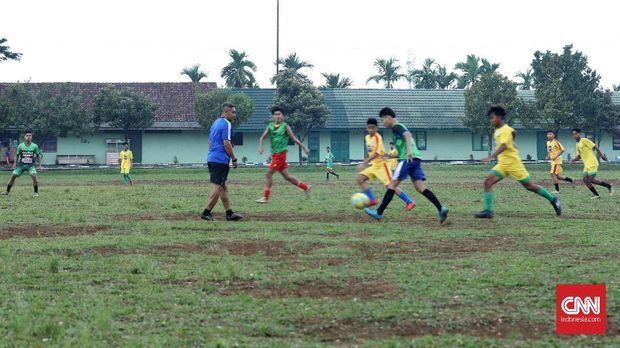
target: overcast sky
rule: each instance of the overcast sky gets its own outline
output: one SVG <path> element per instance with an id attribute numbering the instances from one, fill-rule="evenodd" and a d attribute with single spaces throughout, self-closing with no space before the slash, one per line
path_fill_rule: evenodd
<path id="1" fill-rule="evenodd" d="M 433 0 L 429 1 L 399 0 L 364 1 L 344 0 L 280 0 L 281 57 L 293 51 L 316 66 L 308 73 L 317 84 L 323 83 L 321 72 L 340 73 L 353 79 L 355 88 L 373 88 L 379 85 L 364 82 L 374 72 L 372 64 L 377 57 L 396 57 L 404 68 L 408 59 L 412 59 L 418 67 L 427 56 L 451 68 L 470 52 L 501 64 L 500 72 L 510 76 L 528 67 L 536 50 L 560 51 L 563 45 L 570 43 L 588 55 L 590 65 L 602 75 L 602 85 L 620 84 L 620 33 L 617 16 L 620 11 L 620 3 L 616 1 L 569 1 L 535 0 L 489 1 L 476 0 L 460 1 Z M 21 0 L 4 2 L 1 6 L 0 37 L 6 37 L 11 48 L 24 54 L 21 62 L 0 62 L 0 81 L 9 82 L 29 80 L 33 82 L 180 82 L 188 79 L 179 75 L 181 68 L 197 63 L 209 74 L 207 81 L 223 82 L 219 72 L 228 61 L 228 49 L 245 50 L 258 67 L 257 78 L 260 87 L 269 87 L 275 67 L 276 0 L 174 1 L 102 0 L 80 1 Z M 408 84 L 403 81 L 396 86 L 404 89 Z"/>

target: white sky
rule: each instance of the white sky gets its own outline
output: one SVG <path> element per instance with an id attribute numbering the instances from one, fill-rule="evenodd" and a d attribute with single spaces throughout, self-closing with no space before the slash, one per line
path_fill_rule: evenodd
<path id="1" fill-rule="evenodd" d="M 355 88 L 374 88 L 379 85 L 364 82 L 375 72 L 371 64 L 378 57 L 394 57 L 399 59 L 404 72 L 408 56 L 413 56 L 418 67 L 427 56 L 451 68 L 470 52 L 502 64 L 499 71 L 512 77 L 516 72 L 528 68 L 535 50 L 559 50 L 568 42 L 587 54 L 590 65 L 602 75 L 602 85 L 620 84 L 620 30 L 617 25 L 620 3 L 616 1 L 488 0 L 449 1 L 379 0 L 370 1 L 340 0 L 280 0 L 281 28 L 281 57 L 293 51 L 316 66 L 308 73 L 316 84 L 323 84 L 322 72 L 335 72 L 353 78 Z M 3 2 L 1 6 L 0 37 L 6 37 L 11 48 L 24 54 L 22 62 L 0 62 L 0 81 L 7 82 L 30 80 L 34 82 L 179 82 L 188 80 L 178 74 L 182 68 L 199 62 L 209 75 L 208 81 L 223 82 L 218 73 L 228 61 L 228 49 L 246 50 L 259 69 L 256 74 L 260 87 L 270 87 L 269 79 L 275 71 L 275 28 L 276 0 L 163 1 L 113 0 L 70 1 L 66 0 L 20 0 Z M 404 89 L 408 84 L 404 81 L 396 86 Z"/>

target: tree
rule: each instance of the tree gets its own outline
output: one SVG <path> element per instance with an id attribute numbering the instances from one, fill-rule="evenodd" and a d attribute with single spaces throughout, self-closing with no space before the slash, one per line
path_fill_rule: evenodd
<path id="1" fill-rule="evenodd" d="M 465 90 L 465 114 L 463 120 L 464 125 L 472 130 L 472 132 L 480 134 L 486 134 L 488 138 L 488 144 L 492 144 L 492 139 L 494 130 L 491 126 L 488 118 L 486 114 L 489 107 L 493 105 L 501 105 L 506 108 L 508 113 L 506 121 L 508 122 L 519 114 L 519 110 L 522 106 L 522 100 L 517 97 L 516 84 L 501 74 L 494 72 L 494 73 L 482 75 L 479 81 L 474 82 L 471 86 Z M 491 153 L 491 147 L 489 147 L 489 153 Z"/>
<path id="2" fill-rule="evenodd" d="M 282 64 L 284 69 L 288 69 L 293 70 L 295 73 L 304 68 L 310 68 L 310 69 L 314 68 L 314 65 L 307 61 L 303 61 L 296 53 L 290 53 L 284 60 L 280 59 L 279 64 Z"/>
<path id="3" fill-rule="evenodd" d="M 234 104 L 237 112 L 235 118 L 232 123 L 233 127 L 237 127 L 246 121 L 254 113 L 254 105 L 252 99 L 242 92 L 233 94 L 229 89 L 215 89 L 205 93 L 203 92 L 197 92 L 194 108 L 198 122 L 203 128 L 209 129 L 214 121 L 221 116 L 221 105 L 226 102 L 230 102 Z"/>
<path id="4" fill-rule="evenodd" d="M 13 60 L 19 61 L 20 60 L 22 55 L 21 53 L 13 52 L 11 51 L 9 46 L 3 45 L 7 42 L 7 38 L 0 38 L 0 61 Z"/>
<path id="5" fill-rule="evenodd" d="M 580 126 L 585 131 L 592 135 L 596 144 L 600 147 L 601 141 L 605 133 L 613 136 L 620 134 L 619 130 L 620 124 L 620 106 L 616 105 L 612 102 L 612 91 L 608 90 L 604 91 L 598 89 L 594 94 L 593 108 L 585 116 Z"/>
<path id="6" fill-rule="evenodd" d="M 518 88 L 521 90 L 531 90 L 533 81 L 532 70 L 531 68 L 526 68 L 528 69 L 524 72 L 519 72 L 514 76 L 521 79 L 522 81 L 518 83 Z"/>
<path id="7" fill-rule="evenodd" d="M 322 73 L 326 80 L 326 84 L 321 86 L 318 88 L 323 89 L 346 88 L 352 87 L 353 81 L 348 77 L 340 77 L 340 74 Z"/>
<path id="8" fill-rule="evenodd" d="M 200 70 L 200 64 L 196 64 L 191 67 L 184 68 L 181 72 L 180 74 L 183 75 L 187 75 L 190 79 L 195 84 L 199 83 L 201 79 L 205 78 L 209 75 L 208 74 Z"/>
<path id="9" fill-rule="evenodd" d="M 455 70 L 462 70 L 462 75 L 458 77 L 457 88 L 467 88 L 477 81 L 479 81 L 482 75 L 495 73 L 501 64 L 495 63 L 491 64 L 487 59 L 481 58 L 473 54 L 469 54 L 464 62 L 460 62 L 455 65 Z"/>
<path id="10" fill-rule="evenodd" d="M 36 117 L 36 110 L 35 99 L 28 84 L 22 83 L 17 84 L 13 84 L 0 95 L 0 129 L 5 129 L 11 126 L 21 128 L 29 128 L 31 123 Z"/>
<path id="11" fill-rule="evenodd" d="M 423 64 L 421 69 L 417 69 L 413 71 L 413 80 L 414 88 L 421 89 L 435 89 L 437 84 L 436 77 L 436 72 L 434 67 L 435 63 L 435 60 L 431 58 L 426 58 Z"/>
<path id="12" fill-rule="evenodd" d="M 240 52 L 232 48 L 229 52 L 232 61 L 221 70 L 221 77 L 225 79 L 227 88 L 252 88 L 257 84 L 253 72 L 256 72 L 257 68 L 253 62 L 247 59 L 249 55 L 244 51 Z"/>
<path id="13" fill-rule="evenodd" d="M 548 51 L 544 52 L 538 51 L 534 53 L 534 58 L 532 62 L 532 78 L 536 98 L 533 105 L 532 113 L 521 115 L 521 121 L 528 127 L 539 127 L 557 131 L 564 128 L 568 128 L 583 124 L 585 119 L 594 113 L 600 113 L 602 98 L 596 94 L 599 89 L 600 76 L 588 66 L 587 57 L 578 51 L 572 52 L 572 45 L 566 45 L 561 54 Z"/>
<path id="14" fill-rule="evenodd" d="M 109 127 L 122 129 L 125 135 L 125 140 L 129 139 L 129 130 L 141 130 L 150 127 L 155 121 L 155 112 L 157 107 L 148 97 L 129 89 L 120 89 L 110 86 L 102 89 L 100 93 L 94 99 L 94 106 L 95 124 L 108 123 Z"/>
<path id="15" fill-rule="evenodd" d="M 387 59 L 377 59 L 372 66 L 376 67 L 378 74 L 372 76 L 367 79 L 366 83 L 373 81 L 377 83 L 384 82 L 385 88 L 394 88 L 394 83 L 407 76 L 400 73 L 401 68 L 398 64 L 398 60 L 394 58 Z"/>
<path id="16" fill-rule="evenodd" d="M 612 87 L 612 90 L 616 92 L 620 92 L 620 83 L 619 85 L 615 85 L 615 83 Z"/>
<path id="17" fill-rule="evenodd" d="M 283 108 L 286 116 L 286 121 L 302 142 L 304 141 L 312 129 L 322 128 L 327 120 L 329 113 L 323 94 L 317 89 L 307 77 L 301 75 L 290 69 L 286 69 L 278 74 L 275 79 L 277 89 L 274 98 L 274 104 Z M 299 161 L 302 162 L 302 149 L 299 147 Z"/>

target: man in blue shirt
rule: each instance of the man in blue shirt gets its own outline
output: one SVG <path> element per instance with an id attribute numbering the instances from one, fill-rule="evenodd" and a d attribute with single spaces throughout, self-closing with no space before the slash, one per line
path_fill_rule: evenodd
<path id="1" fill-rule="evenodd" d="M 210 181 L 212 184 L 212 189 L 206 207 L 201 215 L 202 219 L 210 221 L 214 220 L 211 212 L 219 199 L 221 200 L 226 212 L 226 221 L 236 221 L 242 219 L 242 216 L 232 211 L 226 182 L 230 167 L 229 163 L 232 158 L 232 167 L 237 168 L 237 159 L 234 155 L 232 140 L 232 126 L 231 122 L 234 118 L 236 114 L 236 109 L 234 105 L 230 103 L 223 103 L 221 110 L 221 116 L 211 125 L 209 138 L 210 142 L 210 146 L 207 158 L 207 162 L 210 174 Z"/>

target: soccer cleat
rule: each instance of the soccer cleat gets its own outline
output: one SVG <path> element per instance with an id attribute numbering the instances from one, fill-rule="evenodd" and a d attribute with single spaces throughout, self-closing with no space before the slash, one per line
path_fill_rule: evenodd
<path id="1" fill-rule="evenodd" d="M 312 186 L 313 185 L 308 185 L 307 189 L 304 192 L 307 199 L 310 199 L 310 193 Z"/>
<path id="2" fill-rule="evenodd" d="M 364 211 L 370 216 L 377 220 L 378 220 L 382 219 L 382 215 L 379 215 L 376 209 L 374 209 L 364 208 Z"/>
<path id="3" fill-rule="evenodd" d="M 264 197 L 262 197 L 254 201 L 257 203 L 262 203 L 260 204 L 268 203 L 268 199 Z"/>
<path id="4" fill-rule="evenodd" d="M 416 203 L 412 201 L 413 202 L 411 202 L 407 204 L 406 205 L 405 209 L 403 210 L 407 211 L 411 211 L 416 205 Z"/>
<path id="5" fill-rule="evenodd" d="M 439 218 L 439 222 L 442 223 L 446 220 L 448 215 L 449 209 L 445 207 L 442 207 L 439 213 L 438 212 Z"/>
<path id="6" fill-rule="evenodd" d="M 35 198 L 40 196 L 39 195 L 38 193 L 33 193 L 33 197 Z"/>
<path id="7" fill-rule="evenodd" d="M 368 203 L 368 205 L 366 206 L 370 207 L 374 206 L 378 204 L 378 200 L 374 199 L 375 200 L 369 200 Z"/>
<path id="8" fill-rule="evenodd" d="M 561 204 L 559 198 L 556 197 L 551 203 L 554 208 L 555 211 L 557 216 L 561 216 L 562 212 Z"/>
<path id="9" fill-rule="evenodd" d="M 595 195 L 590 198 L 593 200 L 602 198 L 598 195 Z"/>
<path id="10" fill-rule="evenodd" d="M 493 212 L 486 210 L 485 210 L 481 212 L 476 214 L 475 215 L 476 218 L 485 219 L 492 219 L 494 215 Z"/>
<path id="11" fill-rule="evenodd" d="M 226 220 L 229 221 L 237 221 L 243 219 L 243 216 L 237 213 L 233 213 L 231 214 L 226 216 Z"/>
<path id="12" fill-rule="evenodd" d="M 610 184 L 610 187 L 608 188 L 609 192 L 609 195 L 612 196 L 613 196 L 614 192 L 614 186 Z"/>
<path id="13" fill-rule="evenodd" d="M 211 221 L 215 221 L 215 220 L 211 213 L 206 214 L 202 213 L 201 214 L 201 218 L 204 220 Z"/>
<path id="14" fill-rule="evenodd" d="M 8 196 L 9 194 L 9 192 L 5 191 L 4 191 L 0 194 L 3 196 Z"/>

